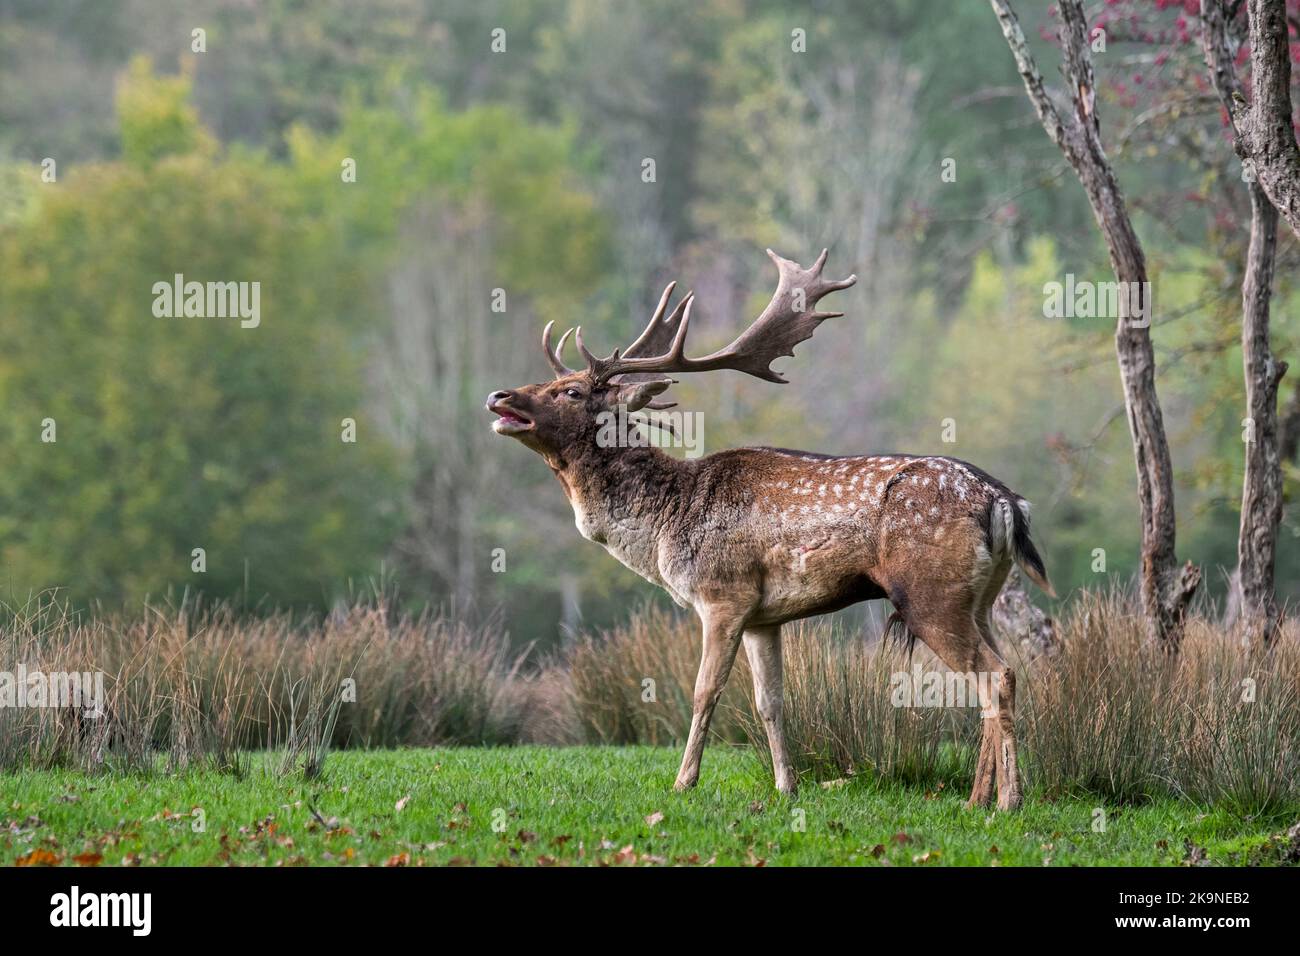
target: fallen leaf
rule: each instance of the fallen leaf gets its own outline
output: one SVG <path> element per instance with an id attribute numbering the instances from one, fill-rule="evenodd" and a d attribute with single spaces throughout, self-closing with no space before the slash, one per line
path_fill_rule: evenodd
<path id="1" fill-rule="evenodd" d="M 644 817 L 645 823 L 649 826 L 653 826 L 664 820 L 664 814 L 660 811 L 656 811 Z"/>
<path id="2" fill-rule="evenodd" d="M 637 860 L 637 856 L 634 850 L 633 845 L 629 844 L 614 854 L 613 862 L 618 863 L 630 862 L 634 864 Z"/>
<path id="3" fill-rule="evenodd" d="M 91 867 L 97 866 L 102 862 L 103 857 L 100 853 L 88 852 L 73 857 L 73 859 L 78 865 Z"/>
<path id="4" fill-rule="evenodd" d="M 46 849 L 38 847 L 26 855 L 16 859 L 15 866 L 54 866 L 59 864 L 60 857 Z"/>
<path id="5" fill-rule="evenodd" d="M 408 865 L 410 860 L 409 854 L 404 852 L 390 857 L 385 864 L 386 867 L 402 867 Z"/>
<path id="6" fill-rule="evenodd" d="M 411 794 L 408 794 L 396 801 L 395 808 L 396 812 L 401 812 L 407 804 L 411 798 Z"/>

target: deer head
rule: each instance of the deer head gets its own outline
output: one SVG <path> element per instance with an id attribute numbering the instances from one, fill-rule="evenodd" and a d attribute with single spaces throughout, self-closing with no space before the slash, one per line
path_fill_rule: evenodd
<path id="1" fill-rule="evenodd" d="M 674 383 L 673 374 L 732 369 L 781 385 L 787 380 L 769 366 L 777 357 L 792 356 L 795 345 L 811 337 L 821 322 L 844 313 L 815 311 L 815 304 L 827 294 L 853 286 L 856 276 L 834 282 L 821 276 L 828 252 L 824 250 L 809 270 L 768 250 L 767 254 L 778 268 L 778 284 L 771 301 L 752 325 L 726 347 L 697 359 L 686 356 L 685 347 L 694 296 L 689 292 L 669 313 L 667 308 L 677 283 L 668 283 L 646 328 L 631 345 L 602 359 L 587 350 L 579 327 L 564 334 L 555 348 L 551 343 L 552 322 L 547 324 L 542 336 L 543 348 L 556 377 L 553 381 L 493 392 L 487 399 L 487 409 L 499 417 L 492 425 L 497 434 L 512 436 L 543 455 L 555 455 L 575 446 L 594 445 L 601 414 L 625 405 L 627 412 L 673 407 L 656 399 Z M 566 366 L 561 357 L 571 332 L 587 368 L 577 371 Z"/>

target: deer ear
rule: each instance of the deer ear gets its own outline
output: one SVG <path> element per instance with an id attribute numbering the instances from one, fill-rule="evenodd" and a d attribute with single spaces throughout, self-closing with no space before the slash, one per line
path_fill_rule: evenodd
<path id="1" fill-rule="evenodd" d="M 637 411 L 649 405 L 655 397 L 668 389 L 674 381 L 666 378 L 646 381 L 622 383 L 618 385 L 612 404 L 621 404 L 626 406 L 629 411 Z"/>

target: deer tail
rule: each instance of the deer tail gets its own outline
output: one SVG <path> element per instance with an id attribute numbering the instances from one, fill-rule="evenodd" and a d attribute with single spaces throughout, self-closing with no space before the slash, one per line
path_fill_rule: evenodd
<path id="1" fill-rule="evenodd" d="M 1058 596 L 1048 577 L 1043 560 L 1032 541 L 1029 534 L 1030 514 L 1029 502 L 1017 496 L 998 499 L 994 504 L 995 517 L 1002 520 L 991 522 L 990 543 L 1009 548 L 1013 559 L 1029 579 L 1051 597 Z"/>

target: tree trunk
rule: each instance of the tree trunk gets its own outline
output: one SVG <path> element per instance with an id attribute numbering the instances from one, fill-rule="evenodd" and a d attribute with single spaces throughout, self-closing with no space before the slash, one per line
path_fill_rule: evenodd
<path id="1" fill-rule="evenodd" d="M 1242 347 L 1248 415 L 1245 427 L 1245 468 L 1238 547 L 1238 575 L 1240 616 L 1250 640 L 1268 643 L 1274 636 L 1278 614 L 1274 593 L 1274 569 L 1278 528 L 1281 520 L 1283 487 L 1280 454 L 1277 404 L 1278 386 L 1288 364 L 1274 359 L 1269 344 L 1270 301 L 1279 214 L 1258 182 L 1250 184 L 1252 215 L 1248 256 L 1242 290 L 1243 302 Z"/>
<path id="2" fill-rule="evenodd" d="M 1014 12 L 1004 0 L 991 0 L 1031 101 L 1049 137 L 1059 147 L 1083 185 L 1108 250 L 1112 270 L 1122 287 L 1115 342 L 1135 458 L 1142 525 L 1140 592 L 1149 635 L 1168 650 L 1176 652 L 1182 636 L 1187 605 L 1199 584 L 1201 572 L 1189 562 L 1180 568 L 1175 553 L 1176 525 L 1172 465 L 1155 383 L 1155 360 L 1149 332 L 1152 312 L 1144 254 L 1102 143 L 1086 21 L 1080 0 L 1061 0 L 1060 9 L 1063 20 L 1060 37 L 1073 115 L 1059 113 L 1046 90 Z"/>
<path id="3" fill-rule="evenodd" d="M 1254 165 L 1257 179 L 1270 202 L 1279 211 L 1296 235 L 1300 237 L 1300 148 L 1292 125 L 1290 44 L 1285 0 L 1249 0 L 1248 9 L 1251 52 L 1253 99 L 1247 118 L 1245 108 L 1234 111 L 1234 126 Z"/>
<path id="4" fill-rule="evenodd" d="M 1249 105 L 1235 79 L 1235 57 L 1226 44 L 1231 21 L 1223 0 L 1200 0 L 1206 57 L 1214 83 L 1223 99 L 1234 134 L 1234 148 L 1243 161 L 1248 164 L 1265 194 L 1294 232 L 1300 237 L 1300 148 L 1293 129 L 1290 90 L 1291 71 L 1286 0 L 1249 0 L 1248 13 L 1253 99 Z"/>
<path id="5" fill-rule="evenodd" d="M 1241 623 L 1248 639 L 1268 644 L 1276 630 L 1278 615 L 1274 592 L 1274 571 L 1278 528 L 1281 520 L 1283 483 L 1281 465 L 1289 438 L 1278 414 L 1278 385 L 1288 366 L 1272 357 L 1269 334 L 1271 287 L 1275 264 L 1279 212 L 1258 175 L 1259 165 L 1254 156 L 1255 143 L 1245 138 L 1258 120 L 1258 111 L 1271 98 L 1258 84 L 1276 82 L 1259 74 L 1256 78 L 1256 111 L 1248 118 L 1241 109 L 1244 102 L 1228 40 L 1229 20 L 1220 0 L 1201 0 L 1203 51 L 1212 82 L 1233 127 L 1235 148 L 1256 174 L 1250 184 L 1251 228 L 1242 288 L 1242 350 L 1248 416 L 1244 422 L 1245 464 L 1238 546 L 1238 564 L 1230 579 L 1231 590 L 1225 624 Z M 1259 2 L 1252 1 L 1250 8 L 1252 38 L 1261 29 Z M 1289 93 L 1283 88 L 1287 128 L 1291 141 Z M 1281 68 L 1289 84 L 1289 64 Z"/>

